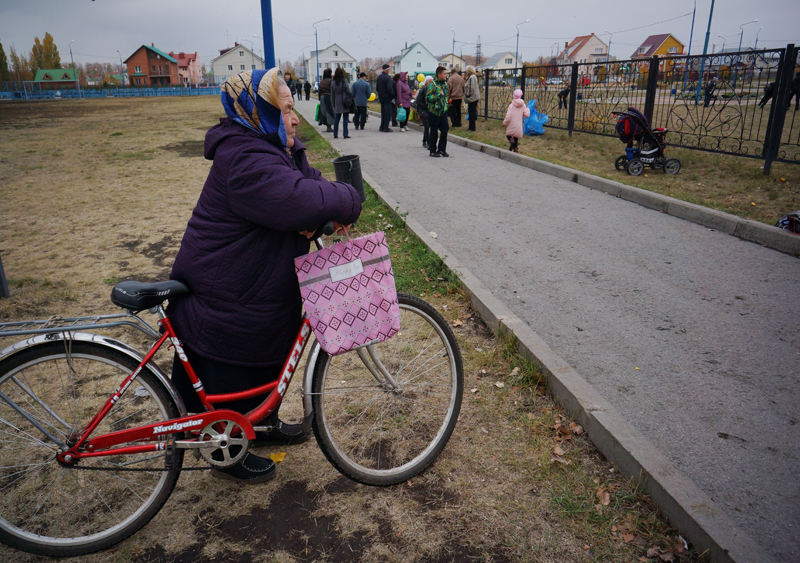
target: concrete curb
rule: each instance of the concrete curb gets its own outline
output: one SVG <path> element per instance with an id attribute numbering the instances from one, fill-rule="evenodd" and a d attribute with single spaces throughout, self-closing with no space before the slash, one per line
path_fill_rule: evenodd
<path id="1" fill-rule="evenodd" d="M 800 256 L 800 237 L 782 229 L 698 205 L 690 203 L 604 178 L 519 154 L 452 134 L 448 134 L 448 142 L 480 152 L 590 188 L 709 228 L 795 256 Z M 421 125 L 409 122 L 408 126 L 421 131 Z M 380 116 L 375 112 L 370 111 L 371 115 Z"/>
<path id="2" fill-rule="evenodd" d="M 676 527 L 701 551 L 707 551 L 712 561 L 726 563 L 773 563 L 772 559 L 746 534 L 737 528 L 715 503 L 629 423 L 579 374 L 573 369 L 503 303 L 496 298 L 474 275 L 447 252 L 418 221 L 409 215 L 405 218 L 406 228 L 417 236 L 459 276 L 470 297 L 473 307 L 486 323 L 516 337 L 519 352 L 547 374 L 552 394 L 581 424 L 596 447 L 627 477 L 635 480 Z M 362 170 L 363 176 L 383 202 L 398 214 L 408 213 L 375 180 Z M 500 154 L 506 153 L 500 149 L 483 145 Z M 521 156 L 509 153 L 513 157 Z"/>

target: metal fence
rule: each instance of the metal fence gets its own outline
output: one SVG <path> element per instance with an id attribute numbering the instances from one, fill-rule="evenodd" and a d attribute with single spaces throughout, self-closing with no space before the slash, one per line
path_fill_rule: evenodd
<path id="1" fill-rule="evenodd" d="M 30 83 L 16 82 L 0 82 L 0 100 L 5 99 L 30 100 L 61 99 L 131 97 L 195 96 L 208 95 L 220 95 L 220 86 L 212 87 L 189 88 L 185 87 L 165 88 L 118 88 L 96 89 L 83 88 L 79 91 L 74 89 L 44 89 L 39 86 Z"/>
<path id="2" fill-rule="evenodd" d="M 653 127 L 669 128 L 667 139 L 670 145 L 693 149 L 765 159 L 765 174 L 774 160 L 800 164 L 800 92 L 792 89 L 792 79 L 799 65 L 800 50 L 791 44 L 782 49 L 686 56 L 654 57 L 648 59 L 542 66 L 531 66 L 501 71 L 485 71 L 480 109 L 484 118 L 503 119 L 515 88 L 522 88 L 526 100 L 536 99 L 536 109 L 549 116 L 548 127 L 615 137 L 616 112 L 633 106 L 644 112 Z M 712 80 L 714 84 L 713 94 L 707 91 Z M 793 100 L 795 107 L 787 111 Z"/>

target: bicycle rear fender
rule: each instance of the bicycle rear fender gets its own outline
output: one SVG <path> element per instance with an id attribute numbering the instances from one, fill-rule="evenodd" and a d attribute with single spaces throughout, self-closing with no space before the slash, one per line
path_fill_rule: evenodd
<path id="1" fill-rule="evenodd" d="M 76 341 L 92 342 L 100 345 L 109 347 L 130 357 L 140 364 L 145 356 L 139 351 L 122 342 L 112 338 L 97 334 L 82 332 L 69 332 L 69 339 Z M 15 343 L 5 348 L 0 351 L 0 361 L 29 348 L 46 343 L 64 340 L 64 332 L 37 335 Z M 186 416 L 187 412 L 184 404 L 179 394 L 172 384 L 171 380 L 151 361 L 147 367 L 158 379 L 162 383 L 177 407 L 181 417 Z"/>

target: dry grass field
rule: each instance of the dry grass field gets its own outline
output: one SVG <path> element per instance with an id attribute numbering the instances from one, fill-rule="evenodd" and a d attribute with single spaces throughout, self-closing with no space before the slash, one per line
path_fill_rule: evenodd
<path id="1" fill-rule="evenodd" d="M 402 220 L 380 205 L 371 191 L 358 227 L 362 231 L 387 230 L 400 290 L 426 296 L 454 327 L 464 358 L 466 389 L 460 420 L 450 443 L 432 468 L 406 484 L 381 489 L 358 485 L 341 476 L 327 463 L 314 441 L 288 448 L 274 480 L 250 488 L 216 480 L 203 471 L 185 472 L 163 510 L 139 534 L 104 552 L 74 559 L 83 562 L 302 562 L 325 561 L 394 562 L 469 562 L 699 561 L 654 507 L 601 456 L 586 437 L 553 402 L 538 374 L 477 319 L 452 275 L 401 227 Z M 12 295 L 0 301 L 0 321 L 116 312 L 107 297 L 113 284 L 122 279 L 165 280 L 211 163 L 202 158 L 203 133 L 223 115 L 217 97 L 0 103 L 0 202 L 0 252 Z M 312 162 L 332 176 L 331 158 L 337 154 L 308 125 L 300 133 L 308 143 Z M 281 413 L 289 420 L 301 412 L 296 382 Z M 45 560 L 0 546 L 0 560 L 10 562 Z M 141 348 L 149 344 L 136 335 L 119 332 L 119 336 Z M 156 361 L 168 372 L 170 357 L 161 355 Z M 278 449 L 259 449 L 256 453 L 276 453 Z"/>

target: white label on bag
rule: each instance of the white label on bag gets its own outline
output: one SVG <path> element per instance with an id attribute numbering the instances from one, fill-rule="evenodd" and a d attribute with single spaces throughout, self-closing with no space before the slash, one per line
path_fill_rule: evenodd
<path id="1" fill-rule="evenodd" d="M 364 268 L 361 259 L 356 259 L 354 261 L 337 266 L 331 267 L 329 271 L 331 282 L 338 282 L 355 276 L 364 272 Z"/>

